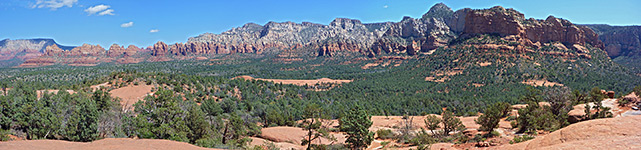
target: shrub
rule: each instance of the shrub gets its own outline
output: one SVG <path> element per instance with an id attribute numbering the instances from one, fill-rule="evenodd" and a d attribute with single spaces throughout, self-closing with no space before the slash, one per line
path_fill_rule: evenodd
<path id="1" fill-rule="evenodd" d="M 515 136 L 512 141 L 508 142 L 511 144 L 519 143 L 522 142 L 527 141 L 535 138 L 532 136 L 527 135 L 523 135 L 521 136 Z"/>
<path id="2" fill-rule="evenodd" d="M 510 116 L 506 118 L 505 121 L 511 121 L 516 120 L 516 116 Z"/>
<path id="3" fill-rule="evenodd" d="M 386 129 L 380 129 L 376 131 L 376 133 L 380 139 L 391 139 L 395 137 L 394 132 L 393 134 L 392 130 Z"/>
<path id="4" fill-rule="evenodd" d="M 432 144 L 437 142 L 437 139 L 434 138 L 423 129 L 416 135 L 416 136 L 411 138 L 409 141 L 410 144 L 412 145 L 416 145 L 420 147 L 423 146 Z"/>
<path id="5" fill-rule="evenodd" d="M 0 141 L 9 141 L 10 139 L 8 135 L 10 134 L 8 130 L 6 130 L 0 129 Z"/>

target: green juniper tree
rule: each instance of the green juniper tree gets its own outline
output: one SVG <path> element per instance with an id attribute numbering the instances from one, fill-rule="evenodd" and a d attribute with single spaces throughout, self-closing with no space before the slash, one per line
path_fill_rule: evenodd
<path id="1" fill-rule="evenodd" d="M 488 131 L 487 135 L 491 135 L 491 133 L 494 129 L 498 127 L 498 124 L 501 118 L 507 116 L 507 109 L 509 112 L 509 104 L 503 102 L 499 102 L 492 105 L 491 105 L 485 109 L 484 113 L 475 120 L 476 123 L 481 125 L 480 130 L 483 131 Z"/>
<path id="2" fill-rule="evenodd" d="M 372 121 L 370 119 L 371 116 L 363 109 L 357 106 L 345 112 L 344 116 L 339 119 L 340 130 L 346 132 L 347 136 L 346 143 L 349 143 L 349 147 L 353 149 L 364 149 L 373 141 L 374 133 L 369 131 L 369 127 L 372 125 Z"/>
<path id="3" fill-rule="evenodd" d="M 86 98 L 79 98 L 75 100 L 76 105 L 73 107 L 73 111 L 67 125 L 65 130 L 67 135 L 66 135 L 69 140 L 76 141 L 86 142 L 95 140 L 98 136 L 98 121 L 100 113 L 99 114 L 99 109 L 93 101 Z"/>
<path id="4" fill-rule="evenodd" d="M 455 131 L 461 131 L 465 129 L 465 126 L 463 125 L 461 120 L 455 116 L 454 117 L 454 113 L 445 109 L 443 112 L 442 116 L 443 130 L 443 136 L 448 136 L 450 132 Z"/>
<path id="5" fill-rule="evenodd" d="M 436 136 L 435 130 L 436 130 L 441 127 L 440 126 L 439 124 L 443 121 L 435 115 L 427 115 L 425 120 L 424 121 L 426 125 L 426 128 L 430 130 L 433 136 Z"/>
<path id="6" fill-rule="evenodd" d="M 162 88 L 155 92 L 154 96 L 147 96 L 144 101 L 140 101 L 135 104 L 135 110 L 138 114 L 136 118 L 137 131 L 138 137 L 145 138 L 164 139 L 168 139 L 185 142 L 189 141 L 187 134 L 189 130 L 184 121 L 183 118 L 186 114 L 179 106 L 179 98 L 175 96 L 173 91 Z"/>
<path id="7" fill-rule="evenodd" d="M 311 150 L 313 146 L 311 142 L 322 137 L 331 140 L 335 141 L 336 139 L 329 133 L 329 129 L 325 126 L 323 126 L 323 120 L 329 119 L 328 118 L 323 111 L 318 105 L 314 104 L 310 104 L 305 108 L 303 116 L 304 120 L 303 119 L 302 126 L 303 130 L 307 131 L 306 138 L 302 139 L 301 145 L 307 145 L 307 150 Z"/>

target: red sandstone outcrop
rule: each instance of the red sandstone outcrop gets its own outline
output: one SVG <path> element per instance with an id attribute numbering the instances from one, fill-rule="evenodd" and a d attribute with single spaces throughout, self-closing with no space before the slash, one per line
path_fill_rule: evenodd
<path id="1" fill-rule="evenodd" d="M 169 49 L 168 45 L 161 41 L 157 42 L 157 43 L 153 45 L 152 54 L 154 56 L 163 56 L 167 53 Z"/>
<path id="2" fill-rule="evenodd" d="M 337 55 L 337 52 L 344 51 L 360 52 L 363 45 L 361 45 L 357 42 L 351 41 L 336 41 L 338 42 L 334 42 L 324 43 L 318 46 L 318 56 L 333 56 Z"/>
<path id="3" fill-rule="evenodd" d="M 605 49 L 611 58 L 615 58 L 619 56 L 632 56 L 641 55 L 641 26 L 620 26 L 598 25 L 586 25 L 595 31 L 599 35 L 599 39 L 605 44 Z"/>
<path id="4" fill-rule="evenodd" d="M 125 52 L 125 50 L 124 46 L 120 46 L 117 44 L 112 44 L 109 49 L 107 53 L 108 56 L 112 57 L 119 56 Z"/>
<path id="5" fill-rule="evenodd" d="M 99 45 L 82 44 L 84 45 L 75 48 L 71 50 L 66 52 L 68 56 L 100 56 L 105 54 L 106 52 L 104 48 Z"/>
<path id="6" fill-rule="evenodd" d="M 111 57 L 115 57 L 122 56 L 126 57 L 134 55 L 139 51 L 143 50 L 133 45 L 129 45 L 125 50 L 124 46 L 120 46 L 116 44 L 113 44 L 109 49 L 109 51 L 107 51 L 107 56 Z"/>
<path id="7" fill-rule="evenodd" d="M 566 45 L 566 47 L 571 47 L 575 44 L 583 45 L 588 44 L 600 48 L 604 48 L 603 44 L 598 38 L 597 34 L 590 29 L 584 26 L 578 26 L 573 24 L 567 20 L 556 18 L 550 15 L 546 20 L 526 19 L 523 14 L 513 9 L 507 9 L 497 6 L 489 9 L 477 10 L 469 11 L 466 16 L 465 23 L 464 35 L 485 34 L 496 34 L 502 36 L 516 35 L 521 39 L 520 43 L 528 46 L 538 42 L 543 43 L 554 42 L 558 41 Z"/>
<path id="8" fill-rule="evenodd" d="M 98 45 L 83 44 L 82 46 L 76 47 L 68 51 L 65 51 L 59 48 L 58 46 L 54 45 L 48 46 L 45 50 L 45 55 L 48 56 L 102 56 L 106 53 L 105 49 Z"/>
<path id="9" fill-rule="evenodd" d="M 63 55 L 64 50 L 63 50 L 56 45 L 49 45 L 51 46 L 47 46 L 45 50 L 45 55 L 48 56 L 59 56 Z"/>

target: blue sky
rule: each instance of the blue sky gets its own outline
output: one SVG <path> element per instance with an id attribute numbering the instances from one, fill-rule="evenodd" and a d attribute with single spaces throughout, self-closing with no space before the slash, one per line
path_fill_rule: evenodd
<path id="1" fill-rule="evenodd" d="M 298 22 L 307 21 L 316 23 L 327 24 L 335 18 L 340 17 L 359 19 L 365 23 L 401 20 L 403 16 L 420 17 L 434 4 L 442 2 L 455 10 L 463 8 L 487 8 L 498 5 L 508 8 L 514 8 L 523 13 L 529 18 L 543 19 L 550 15 L 567 19 L 575 23 L 588 24 L 641 25 L 641 1 L 637 0 L 538 0 L 534 1 L 516 0 L 441 0 L 437 1 L 431 0 L 319 0 L 315 1 L 301 0 L 280 0 L 274 1 L 256 0 L 71 0 L 0 0 L 0 39 L 53 38 L 59 43 L 65 45 L 98 44 L 107 48 L 110 44 L 148 46 L 160 40 L 167 43 L 184 42 L 189 38 L 206 32 L 219 33 L 249 22 L 264 24 L 270 21 L 291 21 Z"/>

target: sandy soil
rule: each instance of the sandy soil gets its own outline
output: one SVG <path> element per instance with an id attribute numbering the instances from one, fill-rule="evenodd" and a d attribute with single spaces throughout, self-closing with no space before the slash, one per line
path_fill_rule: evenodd
<path id="1" fill-rule="evenodd" d="M 563 84 L 549 81 L 545 80 L 529 80 L 525 81 L 521 82 L 521 83 L 534 86 L 546 86 L 550 87 L 555 86 L 564 86 Z"/>
<path id="2" fill-rule="evenodd" d="M 481 87 L 486 85 L 484 84 L 476 83 L 472 83 L 473 86 L 476 87 Z"/>
<path id="3" fill-rule="evenodd" d="M 18 141 L 0 142 L 0 149 L 5 150 L 79 150 L 139 150 L 143 149 L 150 150 L 205 150 L 209 148 L 203 148 L 186 143 L 167 140 L 149 139 L 140 139 L 118 138 L 109 138 L 100 140 L 87 143 L 77 142 L 73 142 L 57 140 L 32 140 Z"/>
<path id="4" fill-rule="evenodd" d="M 478 64 L 480 65 L 479 66 L 483 67 L 486 66 L 492 65 L 492 62 L 482 62 Z"/>
<path id="5" fill-rule="evenodd" d="M 95 91 L 101 88 L 106 88 L 112 86 L 107 82 L 101 84 L 95 85 L 90 86 L 90 88 L 93 90 L 91 91 Z"/>
<path id="6" fill-rule="evenodd" d="M 456 67 L 451 70 L 443 71 L 433 71 L 431 72 L 435 75 L 433 76 L 429 76 L 425 78 L 425 81 L 438 82 L 444 82 L 448 80 L 450 76 L 458 75 L 463 73 L 464 68 L 463 68 Z M 438 78 L 439 77 L 441 78 Z"/>
<path id="7" fill-rule="evenodd" d="M 369 64 L 365 64 L 365 65 L 360 68 L 362 69 L 368 69 L 372 67 L 378 66 L 380 64 L 376 63 L 367 63 Z"/>
<path id="8" fill-rule="evenodd" d="M 275 142 L 267 140 L 260 138 L 255 137 L 251 137 L 252 141 L 249 145 L 254 146 L 263 146 L 264 148 L 271 144 L 280 149 L 291 149 L 300 150 L 305 149 L 305 147 L 300 145 L 286 142 Z"/>
<path id="9" fill-rule="evenodd" d="M 301 128 L 295 127 L 270 127 L 261 129 L 261 138 L 276 142 L 282 142 L 296 144 L 301 144 L 301 140 L 306 137 L 307 131 L 305 131 Z M 344 143 L 346 134 L 341 133 L 330 133 L 335 137 L 337 141 L 335 142 L 325 138 L 318 139 L 313 141 L 313 143 L 329 144 L 340 143 Z"/>
<path id="10" fill-rule="evenodd" d="M 125 108 L 133 108 L 129 106 L 131 106 L 136 103 L 136 102 L 141 100 L 145 98 L 144 97 L 148 95 L 153 94 L 151 90 L 152 90 L 153 86 L 151 85 L 141 84 L 139 85 L 130 85 L 110 91 L 110 94 L 114 97 L 120 98 L 121 100 L 121 105 Z"/>
<path id="11" fill-rule="evenodd" d="M 352 80 L 336 80 L 327 78 L 323 78 L 314 80 L 300 80 L 280 79 L 270 79 L 254 78 L 250 76 L 238 76 L 231 79 L 236 79 L 241 78 L 247 80 L 259 80 L 277 83 L 287 84 L 291 84 L 300 86 L 309 85 L 313 85 L 323 83 L 337 83 L 335 84 L 348 83 L 354 81 Z"/>
<path id="12" fill-rule="evenodd" d="M 44 93 L 52 94 L 56 94 L 61 90 L 37 90 L 37 97 L 40 98 L 41 98 Z M 65 90 L 70 94 L 74 94 L 77 93 L 73 90 Z"/>

